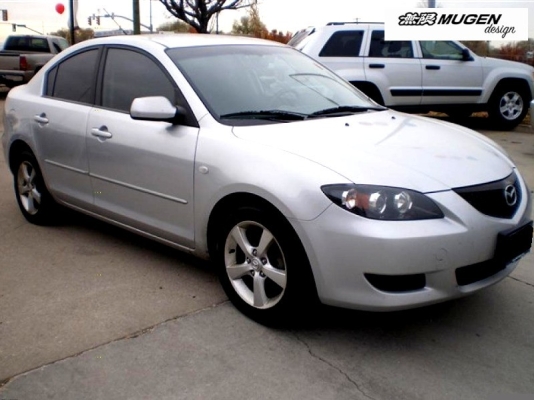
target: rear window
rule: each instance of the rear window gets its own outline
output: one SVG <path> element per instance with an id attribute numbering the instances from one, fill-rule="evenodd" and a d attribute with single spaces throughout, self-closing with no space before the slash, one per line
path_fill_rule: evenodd
<path id="1" fill-rule="evenodd" d="M 22 36 L 20 37 L 9 37 L 5 43 L 4 50 L 22 51 L 33 52 L 42 52 L 46 53 L 51 52 L 46 38 L 38 38 L 27 36 Z"/>
<path id="2" fill-rule="evenodd" d="M 288 43 L 288 45 L 289 45 L 300 50 L 301 50 L 304 44 L 305 40 L 306 39 L 315 32 L 315 28 L 310 28 L 299 31 L 295 34 Z"/>
<path id="3" fill-rule="evenodd" d="M 359 56 L 363 35 L 363 31 L 338 31 L 332 35 L 319 54 L 320 57 L 355 57 Z"/>

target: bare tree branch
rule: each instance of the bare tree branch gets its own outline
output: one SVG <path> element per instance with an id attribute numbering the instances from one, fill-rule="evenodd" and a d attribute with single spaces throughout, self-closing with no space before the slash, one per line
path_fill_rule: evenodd
<path id="1" fill-rule="evenodd" d="M 171 15 L 193 27 L 198 33 L 209 33 L 208 29 L 211 18 L 220 12 L 226 10 L 236 10 L 241 8 L 248 7 L 256 3 L 256 0 L 159 0 L 166 8 Z"/>

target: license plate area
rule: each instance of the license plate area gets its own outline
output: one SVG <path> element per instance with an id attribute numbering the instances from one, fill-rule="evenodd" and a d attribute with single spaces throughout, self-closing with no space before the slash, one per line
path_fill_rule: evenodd
<path id="1" fill-rule="evenodd" d="M 506 265 L 516 261 L 529 252 L 532 246 L 533 234 L 533 222 L 531 221 L 523 226 L 512 231 L 499 233 L 497 240 L 497 243 L 495 255 L 495 260 Z"/>

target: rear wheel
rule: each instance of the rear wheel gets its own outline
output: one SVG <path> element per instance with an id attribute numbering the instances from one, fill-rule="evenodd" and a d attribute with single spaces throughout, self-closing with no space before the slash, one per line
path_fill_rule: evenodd
<path id="1" fill-rule="evenodd" d="M 258 208 L 243 207 L 230 214 L 219 231 L 218 244 L 218 271 L 222 286 L 232 303 L 242 312 L 256 321 L 268 324 L 283 324 L 297 317 L 305 316 L 308 310 L 313 309 L 316 303 L 315 288 L 308 260 L 300 241 L 287 221 L 275 214 Z"/>
<path id="2" fill-rule="evenodd" d="M 14 172 L 14 186 L 17 202 L 23 215 L 29 222 L 40 225 L 49 224 L 52 219 L 55 203 L 48 191 L 44 182 L 42 174 L 36 159 L 30 151 L 24 151 L 17 157 L 16 166 Z"/>

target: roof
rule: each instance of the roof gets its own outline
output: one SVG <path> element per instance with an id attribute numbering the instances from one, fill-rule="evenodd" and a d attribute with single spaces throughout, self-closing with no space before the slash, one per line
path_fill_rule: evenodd
<path id="1" fill-rule="evenodd" d="M 248 37 L 227 35 L 203 34 L 181 33 L 176 34 L 160 34 L 138 35 L 123 35 L 92 39 L 81 43 L 88 44 L 121 44 L 140 45 L 150 42 L 154 42 L 168 48 L 197 46 L 218 45 L 243 44 L 268 45 L 274 46 L 279 45 L 284 46 L 279 43 L 262 39 Z"/>

